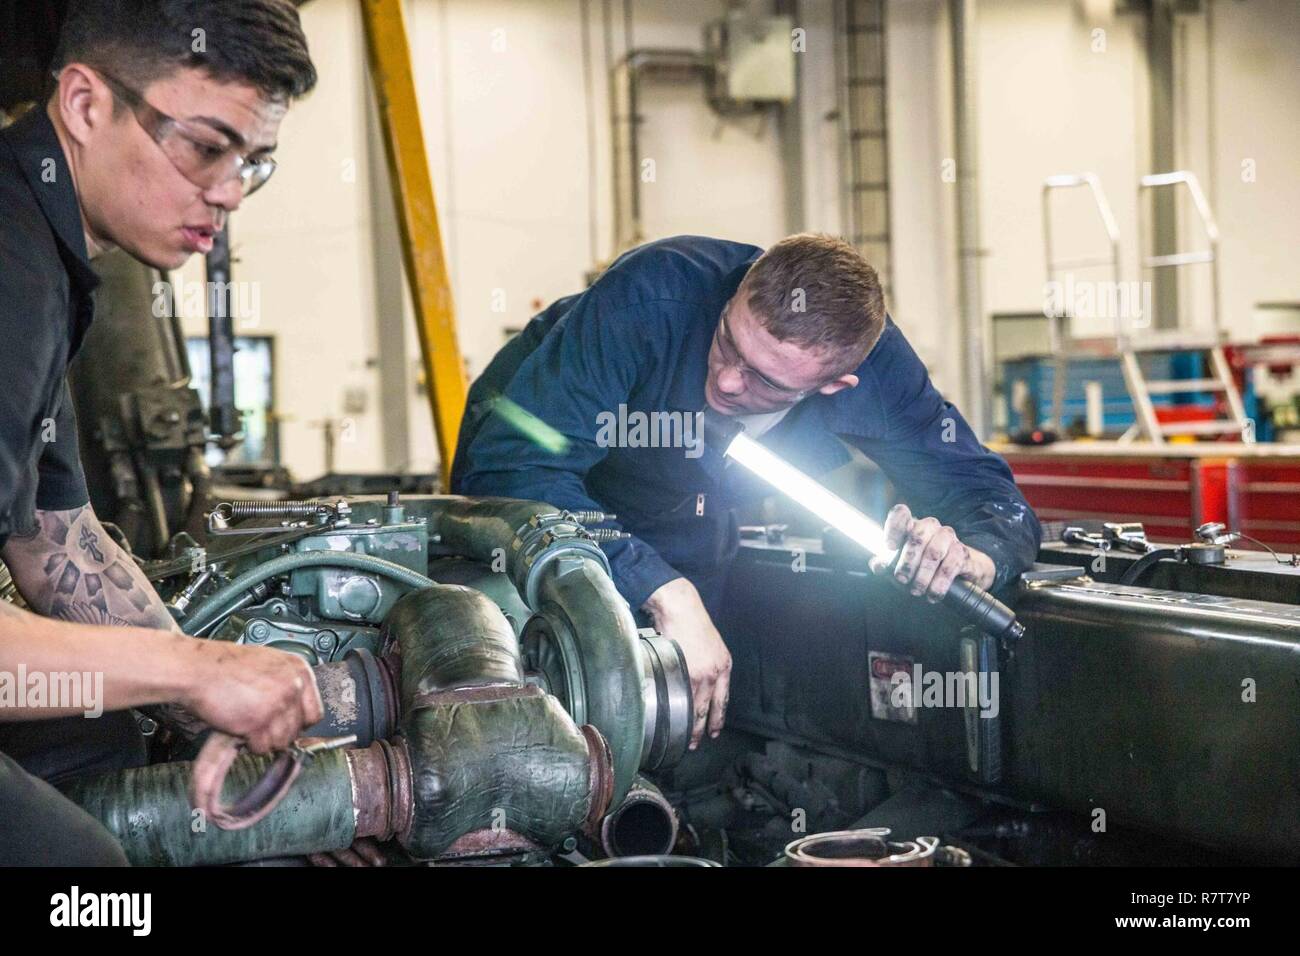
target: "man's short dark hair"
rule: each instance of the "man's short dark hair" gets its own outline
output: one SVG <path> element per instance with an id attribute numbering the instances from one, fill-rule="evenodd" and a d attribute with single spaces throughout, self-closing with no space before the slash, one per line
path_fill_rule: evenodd
<path id="1" fill-rule="evenodd" d="M 855 369 L 865 358 L 885 328 L 885 306 L 877 273 L 849 243 L 829 235 L 807 233 L 790 236 L 769 248 L 750 268 L 737 293 L 767 331 L 777 339 L 841 359 L 833 362 L 841 374 Z"/>
<path id="2" fill-rule="evenodd" d="M 196 68 L 221 82 L 241 82 L 255 88 L 272 101 L 287 101 L 302 96 L 314 87 L 317 77 L 295 7 L 285 0 L 71 0 L 51 69 L 55 71 L 75 61 L 104 70 L 139 90 L 183 67 Z"/>

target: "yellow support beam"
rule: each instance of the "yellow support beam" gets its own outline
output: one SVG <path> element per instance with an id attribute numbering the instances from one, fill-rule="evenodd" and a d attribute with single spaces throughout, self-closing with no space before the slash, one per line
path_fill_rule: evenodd
<path id="1" fill-rule="evenodd" d="M 444 252 L 432 182 L 418 108 L 402 0 L 361 0 L 370 70 L 384 132 L 385 146 L 401 237 L 404 263 L 415 309 L 424 370 L 441 461 L 442 488 L 447 491 L 457 438 L 466 400 L 467 384 L 458 342 L 450 277 Z"/>

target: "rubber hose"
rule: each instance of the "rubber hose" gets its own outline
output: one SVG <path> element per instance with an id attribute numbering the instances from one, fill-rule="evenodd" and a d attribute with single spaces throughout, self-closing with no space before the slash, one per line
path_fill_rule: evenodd
<path id="1" fill-rule="evenodd" d="M 302 767 L 299 778 L 274 810 L 255 826 L 240 830 L 223 830 L 193 812 L 190 801 L 191 763 L 185 762 L 159 764 L 99 776 L 78 778 L 64 788 L 65 794 L 103 824 L 122 845 L 129 861 L 136 866 L 183 866 L 220 864 L 277 856 L 293 856 L 349 847 L 359 835 L 353 797 L 354 783 L 347 750 L 324 751 Z M 222 789 L 224 799 L 234 801 L 261 779 L 274 759 L 268 756 L 241 755 L 233 762 Z"/>
<path id="2" fill-rule="evenodd" d="M 1179 548 L 1163 548 L 1149 551 L 1128 568 L 1121 577 L 1118 583 L 1122 585 L 1137 586 L 1138 582 L 1151 567 L 1163 560 L 1176 560 L 1179 555 Z"/>

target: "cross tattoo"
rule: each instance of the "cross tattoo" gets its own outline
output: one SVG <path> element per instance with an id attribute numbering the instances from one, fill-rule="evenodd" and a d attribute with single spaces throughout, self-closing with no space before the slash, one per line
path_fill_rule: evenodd
<path id="1" fill-rule="evenodd" d="M 84 550 L 88 551 L 96 561 L 103 562 L 105 559 L 104 555 L 97 547 L 98 536 L 90 528 L 83 526 L 80 531 L 79 544 Z"/>

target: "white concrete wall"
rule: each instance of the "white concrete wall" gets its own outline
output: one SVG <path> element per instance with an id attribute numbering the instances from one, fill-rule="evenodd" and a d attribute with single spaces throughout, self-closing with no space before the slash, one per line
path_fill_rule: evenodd
<path id="1" fill-rule="evenodd" d="M 423 121 L 453 280 L 461 344 L 471 376 L 480 372 L 513 329 L 554 298 L 582 289 L 585 272 L 612 251 L 609 111 L 602 6 L 593 0 L 588 28 L 593 86 L 594 169 L 590 161 L 582 63 L 582 25 L 579 0 L 414 0 L 406 5 Z M 375 270 L 373 247 L 398 255 L 389 212 L 372 204 L 370 176 L 387 176 L 365 112 L 372 109 L 364 67 L 364 46 L 355 0 L 315 0 L 301 11 L 321 80 L 316 92 L 292 110 L 284 126 L 277 179 L 235 216 L 236 278 L 261 283 L 261 331 L 279 337 L 279 396 L 284 462 L 302 477 L 317 475 L 325 464 L 318 421 L 328 416 L 349 422 L 337 447 L 338 469 L 368 471 L 404 465 L 414 470 L 434 468 L 436 453 L 427 401 L 419 390 L 417 348 L 406 295 L 407 327 L 409 448 L 404 460 L 384 460 L 378 376 L 396 374 L 378 366 L 375 311 L 393 307 L 390 269 Z M 717 122 L 699 85 L 650 89 L 643 106 L 642 153 L 656 160 L 658 177 L 644 192 L 645 228 L 650 237 L 684 232 L 713 233 L 767 245 L 785 234 L 777 124 Z M 701 48 L 703 25 L 725 12 L 725 0 L 640 0 L 633 4 L 634 45 Z M 368 412 L 350 415 L 341 402 L 346 387 L 368 390 Z M 624 54 L 622 3 L 611 4 L 614 57 Z M 202 265 L 195 259 L 183 273 L 191 282 L 202 279 Z M 823 183 L 814 194 L 821 202 L 836 189 Z M 194 316 L 188 328 L 199 335 L 203 321 Z M 593 249 L 590 219 L 597 222 Z"/>
<path id="2" fill-rule="evenodd" d="M 589 149 L 579 0 L 407 0 L 421 109 L 453 279 L 462 347 L 471 376 L 484 368 L 510 328 L 520 327 L 539 307 L 582 286 L 584 272 L 612 251 L 609 114 L 602 2 L 589 3 L 594 153 Z M 260 283 L 260 331 L 277 335 L 284 461 L 303 478 L 323 470 L 320 419 L 350 420 L 336 455 L 340 470 L 431 469 L 436 458 L 429 411 L 418 380 L 418 351 L 400 269 L 355 0 L 315 0 L 301 10 L 322 81 L 314 94 L 291 111 L 282 131 L 279 174 L 235 217 L 236 278 Z M 1051 173 L 1090 170 L 1101 175 L 1124 233 L 1124 278 L 1137 278 L 1137 177 L 1148 170 L 1149 118 L 1142 19 L 1122 14 L 1106 26 L 1104 51 L 1073 0 L 983 0 L 979 16 L 979 155 L 986 311 L 1041 310 L 1045 278 L 1039 190 Z M 1300 300 L 1300 272 L 1292 264 L 1300 242 L 1300 6 L 1293 0 L 1215 0 L 1212 6 L 1213 63 L 1206 46 L 1206 17 L 1179 20 L 1179 156 L 1210 188 L 1223 234 L 1223 306 L 1234 326 L 1261 300 Z M 891 0 L 888 15 L 891 207 L 895 271 L 892 310 L 943 388 L 955 395 L 960 381 L 953 185 L 943 177 L 943 161 L 953 156 L 951 56 L 944 0 Z M 712 233 L 766 245 L 787 231 L 778 124 L 718 120 L 695 86 L 653 88 L 643 106 L 642 153 L 657 160 L 657 181 L 644 189 L 645 229 L 651 237 L 681 232 Z M 809 47 L 802 56 L 804 167 L 803 209 L 808 228 L 839 229 L 839 166 L 829 0 L 803 0 Z M 702 25 L 724 13 L 726 0 L 634 0 L 634 45 L 699 48 Z M 1082 247 L 1098 235 L 1090 208 L 1076 202 L 1063 210 L 1062 231 Z M 620 3 L 611 3 L 614 58 L 625 50 Z M 342 400 L 348 389 L 366 394 L 366 410 L 349 413 Z M 384 413 L 380 394 L 405 397 L 405 414 Z M 405 361 L 391 361 L 394 334 L 404 338 Z M 1254 182 L 1242 178 L 1244 160 L 1254 160 Z M 183 274 L 192 281 L 202 276 L 196 261 Z"/>
<path id="3" fill-rule="evenodd" d="M 1042 184 L 1052 174 L 1090 172 L 1100 176 L 1122 235 L 1131 239 L 1121 245 L 1124 278 L 1136 278 L 1138 250 L 1133 238 L 1137 228 L 1136 177 L 1147 166 L 1147 87 L 1145 80 L 1142 19 L 1132 15 L 1119 16 L 1103 27 L 1088 23 L 1076 14 L 1074 0 L 1005 0 L 980 4 L 979 55 L 981 225 L 987 256 L 984 293 L 988 312 L 1036 311 L 1043 307 L 1043 288 L 1047 278 L 1043 241 Z M 1107 252 L 1107 242 L 1098 218 L 1082 190 L 1053 198 L 1061 217 L 1054 233 L 1055 256 L 1074 257 Z M 1109 279 L 1105 269 L 1093 271 L 1092 278 Z M 1106 322 L 1092 323 L 1098 333 L 1108 329 Z M 1077 334 L 1092 331 L 1082 322 Z"/>
<path id="4" fill-rule="evenodd" d="M 1124 279 L 1139 279 L 1137 179 L 1153 169 L 1149 149 L 1149 90 L 1145 66 L 1145 23 L 1133 14 L 1118 15 L 1105 29 L 1106 52 L 1093 52 L 1093 25 L 1082 20 L 1071 0 L 1000 0 L 981 4 L 981 179 L 985 242 L 989 250 L 986 293 L 989 311 L 1028 311 L 1041 304 L 1040 281 L 1044 279 L 1041 244 L 1033 241 L 1040 223 L 1038 186 L 1048 173 L 1089 170 L 1101 175 L 1121 229 Z M 1221 306 L 1224 323 L 1243 336 L 1251 335 L 1250 316 L 1256 302 L 1300 298 L 1300 274 L 1291 264 L 1300 236 L 1300 6 L 1293 0 L 1212 0 L 1201 16 L 1179 16 L 1175 36 L 1175 146 L 1178 167 L 1194 171 L 1210 197 L 1221 232 Z M 1208 324 L 1206 273 L 1187 273 L 1182 304 L 1192 324 Z M 1204 248 L 1204 235 L 1185 200 L 1178 209 L 1183 248 Z M 1063 225 L 1088 229 L 1088 213 L 1081 209 L 1073 220 L 1067 210 Z M 1207 47 L 1206 18 L 1212 18 L 1213 51 Z"/>
<path id="5" fill-rule="evenodd" d="M 894 280 L 891 313 L 929 368 L 938 387 L 948 392 L 959 386 L 962 364 L 957 331 L 959 322 L 955 227 L 955 185 L 944 176 L 944 162 L 953 156 L 951 57 L 944 0 L 914 0 L 892 4 L 887 12 L 887 66 L 892 235 Z"/>
<path id="6" fill-rule="evenodd" d="M 359 43 L 361 26 L 356 3 L 328 0 L 304 7 L 303 16 L 320 79 L 315 92 L 292 109 L 281 127 L 277 174 L 264 189 L 249 199 L 232 219 L 235 281 L 255 284 L 259 306 L 256 316 L 237 316 L 238 334 L 268 334 L 276 336 L 277 388 L 283 461 L 302 478 L 314 477 L 325 467 L 321 423 L 326 417 L 352 422 L 338 448 L 339 469 L 378 470 L 381 434 L 376 371 L 370 364 L 376 352 L 374 269 L 370 253 L 371 209 L 366 183 L 371 171 L 366 137 L 367 79 Z M 348 388 L 365 390 L 370 397 L 365 413 L 344 413 L 343 396 Z M 203 281 L 203 260 L 195 256 L 181 274 L 188 283 Z M 202 314 L 185 316 L 188 334 L 205 334 Z"/>
<path id="7" fill-rule="evenodd" d="M 1214 43 L 1212 87 L 1214 128 L 1201 127 L 1201 148 L 1211 155 L 1210 162 L 1192 158 L 1198 171 L 1205 169 L 1222 236 L 1221 297 L 1224 321 L 1232 328 L 1254 332 L 1250 316 L 1257 302 L 1300 301 L 1300 271 L 1295 260 L 1300 248 L 1300 4 L 1292 0 L 1215 1 L 1211 8 Z M 1188 85 L 1192 91 L 1202 87 L 1193 78 Z"/>
<path id="8" fill-rule="evenodd" d="M 1133 14 L 1119 14 L 1106 24 L 1086 21 L 1074 0 L 983 0 L 979 4 L 979 184 L 986 312 L 1037 312 L 1043 307 L 1045 275 L 1040 186 L 1048 174 L 1089 171 L 1099 174 L 1121 230 L 1122 280 L 1140 280 L 1138 178 L 1152 169 L 1145 20 Z M 1245 338 L 1254 333 L 1251 314 L 1256 302 L 1300 300 L 1300 273 L 1291 262 L 1300 244 L 1300 5 L 1291 0 L 1211 0 L 1202 16 L 1179 16 L 1175 39 L 1177 164 L 1196 173 L 1210 195 L 1221 231 L 1221 307 L 1224 323 Z M 953 154 L 950 53 L 946 4 L 940 0 L 891 0 L 888 12 L 892 195 L 896 272 L 894 311 L 941 386 L 954 392 L 960 381 L 960 360 L 952 333 L 958 325 L 954 262 L 954 184 L 941 181 L 940 164 Z M 1081 193 L 1061 196 L 1058 232 L 1061 256 L 1085 255 L 1106 248 L 1092 207 Z M 1193 324 L 1208 323 L 1204 273 L 1185 277 L 1183 303 Z M 1189 248 L 1204 244 L 1185 201 L 1180 208 L 1180 226 Z M 1076 334 L 1101 334 L 1109 327 L 1104 319 L 1077 324 Z"/>

